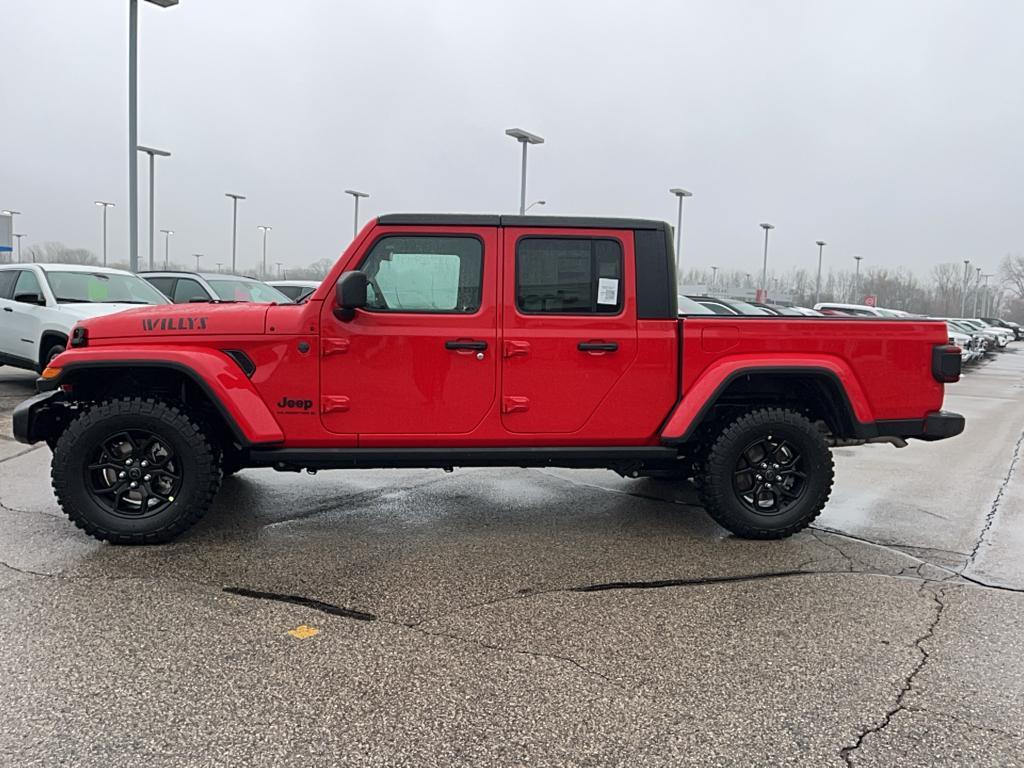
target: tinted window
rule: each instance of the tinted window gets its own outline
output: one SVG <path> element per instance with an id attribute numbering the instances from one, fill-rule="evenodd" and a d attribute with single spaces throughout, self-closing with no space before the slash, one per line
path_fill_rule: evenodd
<path id="1" fill-rule="evenodd" d="M 722 304 L 713 301 L 705 300 L 698 300 L 699 303 L 711 310 L 714 314 L 736 316 L 738 312 Z"/>
<path id="2" fill-rule="evenodd" d="M 520 311 L 527 313 L 588 314 L 596 313 L 615 314 L 622 309 L 622 249 L 618 242 L 610 239 L 564 238 L 523 238 L 517 243 L 516 264 L 516 304 Z"/>
<path id="3" fill-rule="evenodd" d="M 166 296 L 171 297 L 173 293 L 175 278 L 171 277 L 152 277 L 146 276 L 145 279 L 158 290 Z"/>
<path id="4" fill-rule="evenodd" d="M 194 300 L 205 301 L 210 301 L 210 296 L 197 280 L 186 278 L 178 278 L 174 287 L 173 298 L 174 303 L 188 303 Z"/>
<path id="5" fill-rule="evenodd" d="M 370 278 L 368 309 L 391 311 L 473 313 L 481 307 L 483 244 L 475 237 L 394 236 L 384 238 L 377 242 L 359 267 Z"/>
<path id="6" fill-rule="evenodd" d="M 13 299 L 13 294 L 14 285 L 20 270 L 0 270 L 0 299 Z"/>
<path id="7" fill-rule="evenodd" d="M 43 293 L 36 275 L 31 271 L 25 270 L 20 272 L 14 287 L 14 296 L 29 294 L 34 294 L 42 298 Z"/>

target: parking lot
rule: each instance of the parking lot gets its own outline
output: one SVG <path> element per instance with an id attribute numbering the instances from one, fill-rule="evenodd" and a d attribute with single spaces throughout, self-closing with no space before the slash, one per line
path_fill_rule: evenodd
<path id="1" fill-rule="evenodd" d="M 1024 435 L 1024 351 L 1010 351 L 985 364 L 948 389 L 947 406 L 968 416 L 966 434 L 938 444 L 837 449 L 838 484 L 814 529 L 777 543 L 738 540 L 708 521 L 687 490 L 655 480 L 626 480 L 600 470 L 330 471 L 311 477 L 250 469 L 227 481 L 207 519 L 174 544 L 141 549 L 99 545 L 66 522 L 49 491 L 49 451 L 10 441 L 10 409 L 34 391 L 32 375 L 0 368 L 0 712 L 0 754 L 16 765 L 809 765 L 1024 765 L 1024 564 L 1024 474 L 1017 465 Z"/>

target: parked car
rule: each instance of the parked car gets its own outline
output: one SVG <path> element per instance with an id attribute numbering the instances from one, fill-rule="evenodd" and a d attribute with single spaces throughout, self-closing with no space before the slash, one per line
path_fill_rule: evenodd
<path id="1" fill-rule="evenodd" d="M 852 304 L 833 302 L 819 302 L 814 305 L 814 310 L 828 314 L 840 314 L 852 316 L 877 317 L 884 316 L 877 308 L 865 305 Z"/>
<path id="2" fill-rule="evenodd" d="M 977 328 L 980 332 L 993 334 L 996 338 L 998 348 L 1003 349 L 1012 341 L 1016 339 L 1016 334 L 1011 330 L 999 327 L 992 326 L 978 319 L 970 318 L 959 318 L 960 322 L 974 328 Z"/>
<path id="3" fill-rule="evenodd" d="M 102 267 L 58 264 L 0 264 L 0 363 L 40 372 L 52 358 L 66 349 L 72 327 L 83 318 L 115 313 L 139 304 L 154 305 L 169 303 L 166 298 L 146 282 L 130 272 Z"/>
<path id="4" fill-rule="evenodd" d="M 168 271 L 143 271 L 138 274 L 176 304 L 199 302 L 254 302 L 288 304 L 293 303 L 292 299 L 281 292 L 265 283 L 250 277 L 213 273 Z"/>
<path id="5" fill-rule="evenodd" d="M 678 315 L 703 315 L 716 314 L 714 310 L 684 295 L 677 295 Z"/>
<path id="6" fill-rule="evenodd" d="M 981 345 L 983 353 L 993 352 L 1000 347 L 1000 337 L 992 331 L 975 326 L 961 319 L 946 319 L 947 326 L 951 325 L 961 332 L 969 334 L 978 339 Z"/>
<path id="7" fill-rule="evenodd" d="M 297 303 L 302 301 L 309 297 L 316 289 L 321 284 L 317 281 L 297 280 L 279 280 L 275 281 L 267 281 L 267 284 L 275 288 L 292 300 Z"/>
<path id="8" fill-rule="evenodd" d="M 792 309 L 798 313 L 807 316 L 822 316 L 825 314 L 817 310 L 805 307 L 797 306 L 793 306 Z"/>
<path id="9" fill-rule="evenodd" d="M 771 310 L 756 306 L 746 302 L 738 300 L 696 295 L 690 295 L 689 298 L 712 310 L 715 314 L 738 315 L 776 316 L 779 314 Z"/>
<path id="10" fill-rule="evenodd" d="M 1016 340 L 1021 340 L 1024 336 L 1024 329 L 1018 324 L 1011 321 L 1007 321 L 997 318 L 979 318 L 990 325 L 1007 329 L 1013 331 Z"/>
<path id="11" fill-rule="evenodd" d="M 974 363 L 982 357 L 984 353 L 980 339 L 949 326 L 949 342 L 958 346 L 961 350 L 962 363 L 969 364 Z"/>
<path id="12" fill-rule="evenodd" d="M 116 543 L 145 544 L 171 540 L 197 522 L 210 506 L 225 474 L 247 466 L 289 471 L 353 468 L 510 466 L 607 468 L 629 477 L 671 472 L 680 484 L 696 479 L 704 509 L 739 538 L 780 539 L 805 528 L 818 516 L 832 492 L 834 470 L 829 441 L 903 443 L 906 439 L 941 440 L 963 432 L 964 416 L 942 410 L 945 384 L 960 377 L 961 357 L 942 322 L 908 319 L 902 328 L 850 319 L 759 317 L 752 323 L 712 314 L 679 317 L 671 225 L 633 219 L 416 214 L 382 216 L 368 223 L 309 301 L 296 305 L 229 303 L 148 307 L 108 318 L 91 318 L 74 328 L 80 344 L 54 359 L 41 377 L 40 394 L 16 407 L 11 421 L 18 441 L 53 445 L 52 480 L 59 507 L 87 534 Z"/>

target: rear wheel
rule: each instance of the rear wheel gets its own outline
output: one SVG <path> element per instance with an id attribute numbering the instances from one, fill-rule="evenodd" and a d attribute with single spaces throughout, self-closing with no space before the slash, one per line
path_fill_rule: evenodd
<path id="1" fill-rule="evenodd" d="M 55 444 L 52 466 L 52 485 L 63 511 L 76 525 L 95 538 L 119 544 L 149 544 L 169 541 L 196 523 L 209 507 L 222 479 L 214 450 L 200 427 L 177 407 L 153 399 L 126 398 L 102 402 L 81 413 L 66 429 Z"/>
<path id="2" fill-rule="evenodd" d="M 755 539 L 774 539 L 787 537 L 808 526 L 820 513 L 830 494 L 834 473 L 831 453 L 821 432 L 804 416 L 791 410 L 776 408 L 766 408 L 750 412 L 736 419 L 720 432 L 708 451 L 700 486 L 701 499 L 706 510 L 715 521 L 739 537 Z"/>

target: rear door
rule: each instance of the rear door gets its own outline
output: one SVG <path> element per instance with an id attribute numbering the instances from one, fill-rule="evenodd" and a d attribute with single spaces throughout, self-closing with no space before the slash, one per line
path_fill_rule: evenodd
<path id="1" fill-rule="evenodd" d="M 632 363 L 637 352 L 633 232 L 613 230 L 527 230 L 512 228 L 503 230 L 503 268 L 502 423 L 511 433 L 568 434 L 581 430 Z"/>
<path id="2" fill-rule="evenodd" d="M 6 354 L 37 365 L 40 354 L 38 348 L 41 332 L 41 325 L 47 311 L 45 306 L 13 300 L 19 296 L 36 296 L 45 299 L 45 294 L 35 271 L 31 269 L 17 270 L 10 301 L 4 301 L 3 312 L 3 335 L 7 338 L 4 343 Z"/>

